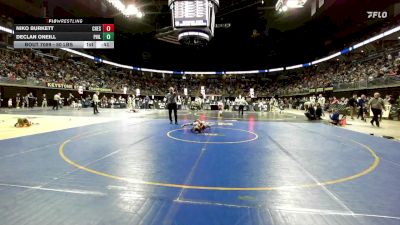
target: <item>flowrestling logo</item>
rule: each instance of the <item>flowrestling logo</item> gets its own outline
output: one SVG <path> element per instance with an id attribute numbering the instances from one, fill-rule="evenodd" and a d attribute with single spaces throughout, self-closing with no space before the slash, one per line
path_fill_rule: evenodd
<path id="1" fill-rule="evenodd" d="M 386 11 L 367 11 L 368 17 L 369 19 L 373 19 L 377 18 L 382 19 L 387 18 L 388 14 L 388 12 Z"/>

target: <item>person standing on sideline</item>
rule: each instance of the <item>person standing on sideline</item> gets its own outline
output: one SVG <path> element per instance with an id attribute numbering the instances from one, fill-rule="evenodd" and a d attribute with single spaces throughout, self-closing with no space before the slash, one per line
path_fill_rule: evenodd
<path id="1" fill-rule="evenodd" d="M 35 104 L 35 97 L 34 97 L 32 92 L 30 92 L 27 96 L 27 107 L 33 108 Z"/>
<path id="2" fill-rule="evenodd" d="M 360 119 L 366 122 L 365 114 L 366 110 L 366 97 L 363 93 L 360 98 L 360 100 L 359 98 L 357 104 L 359 108 L 358 116 L 357 114 L 357 120 L 360 116 L 362 118 Z"/>
<path id="3" fill-rule="evenodd" d="M 9 98 L 8 103 L 8 108 L 11 109 L 12 107 L 12 103 L 13 105 L 12 100 L 12 98 Z"/>
<path id="4" fill-rule="evenodd" d="M 317 101 L 320 105 L 322 110 L 322 114 L 324 114 L 323 112 L 325 108 L 325 103 L 326 101 L 325 96 L 324 98 L 322 94 L 319 94 L 318 100 Z"/>
<path id="5" fill-rule="evenodd" d="M 174 112 L 175 123 L 176 125 L 178 124 L 177 119 L 177 94 L 173 87 L 171 87 L 169 88 L 169 92 L 166 96 L 167 104 L 167 106 L 169 113 L 170 124 L 172 124 L 172 109 Z"/>
<path id="6" fill-rule="evenodd" d="M 136 97 L 133 93 L 132 95 L 132 110 L 133 112 L 136 108 Z"/>
<path id="7" fill-rule="evenodd" d="M 238 114 L 243 116 L 244 110 L 244 106 L 247 105 L 248 105 L 245 99 L 243 98 L 245 97 L 243 97 L 239 99 L 239 103 Z"/>
<path id="8" fill-rule="evenodd" d="M 20 93 L 17 93 L 16 98 L 16 108 L 19 109 L 20 108 L 20 104 L 21 100 Z"/>
<path id="9" fill-rule="evenodd" d="M 130 95 L 128 95 L 127 104 L 128 109 L 131 110 L 132 110 L 132 99 Z"/>
<path id="10" fill-rule="evenodd" d="M 53 108 L 51 109 L 55 110 L 58 110 L 59 108 L 60 97 L 60 93 L 58 93 L 54 95 L 53 102 Z"/>
<path id="11" fill-rule="evenodd" d="M 41 107 L 43 108 L 47 108 L 47 101 L 46 94 L 43 94 L 42 104 Z"/>
<path id="12" fill-rule="evenodd" d="M 26 105 L 26 108 L 29 108 L 29 95 L 27 95 L 23 97 L 23 103 L 22 108 L 25 108 Z"/>
<path id="13" fill-rule="evenodd" d="M 380 98 L 380 95 L 378 92 L 374 93 L 374 97 L 369 100 L 368 104 L 371 108 L 373 115 L 373 119 L 369 122 L 373 125 L 374 120 L 376 124 L 379 128 L 379 117 L 382 113 L 382 108 L 383 110 L 385 109 L 384 102 L 382 98 Z"/>
<path id="14" fill-rule="evenodd" d="M 92 97 L 93 103 L 94 114 L 95 114 L 99 113 L 98 108 L 99 99 L 98 95 L 99 97 L 99 92 L 95 92 L 95 94 L 93 94 L 93 99 Z"/>
<path id="15" fill-rule="evenodd" d="M 147 109 L 145 110 L 149 109 L 149 103 L 150 99 L 149 96 L 146 96 L 144 100 L 145 109 Z"/>
<path id="16" fill-rule="evenodd" d="M 348 105 L 350 108 L 350 115 L 352 120 L 354 120 L 354 114 L 356 113 L 357 107 L 357 96 L 355 93 L 351 99 L 349 99 L 348 104 Z"/>

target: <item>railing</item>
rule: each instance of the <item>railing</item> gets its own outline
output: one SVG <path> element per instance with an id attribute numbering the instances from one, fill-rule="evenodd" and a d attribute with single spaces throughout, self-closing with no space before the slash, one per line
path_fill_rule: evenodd
<path id="1" fill-rule="evenodd" d="M 372 89 L 376 88 L 393 87 L 400 87 L 400 76 L 387 76 L 380 78 L 376 78 L 372 80 L 365 80 L 356 82 L 344 83 L 339 83 L 333 84 L 334 90 L 336 92 L 352 90 Z M 315 92 L 311 92 L 310 93 L 309 88 L 303 88 L 303 89 L 292 91 L 287 90 L 279 91 L 277 93 L 278 95 L 283 96 L 287 96 L 304 95 L 312 93 L 316 93 Z M 316 87 L 313 89 L 322 88 L 320 87 Z"/>
<path id="2" fill-rule="evenodd" d="M 304 95 L 309 94 L 310 92 L 308 88 L 301 88 L 303 89 L 296 90 L 292 91 L 294 90 L 285 90 L 279 91 L 276 93 L 280 96 L 287 96 Z"/>
<path id="3" fill-rule="evenodd" d="M 36 79 L 29 78 L 27 79 L 16 79 L 4 77 L 0 77 L 0 83 L 7 84 L 23 85 L 26 86 L 46 86 L 46 83 L 44 82 L 39 81 Z"/>
<path id="4" fill-rule="evenodd" d="M 380 78 L 376 78 L 372 80 L 367 80 L 355 82 L 347 83 L 339 83 L 333 84 L 334 90 L 336 92 L 340 91 L 355 90 L 368 89 L 388 87 L 395 87 L 400 86 L 400 76 L 387 76 Z M 46 87 L 46 82 L 40 81 L 36 79 L 30 78 L 22 80 L 12 79 L 5 77 L 0 77 L 0 84 L 17 85 L 29 86 L 36 87 Z M 275 93 L 280 96 L 286 96 L 305 95 L 316 92 L 310 92 L 309 88 L 304 88 L 297 90 L 282 90 Z M 158 93 L 153 93 L 149 90 L 141 90 L 142 94 L 147 95 L 157 94 Z M 230 91 L 236 96 L 242 93 L 238 90 L 234 91 Z M 229 95 L 224 88 L 219 94 L 224 95 Z M 124 91 L 116 89 L 114 92 L 117 93 L 121 93 Z M 261 92 L 256 95 L 262 96 Z"/>
<path id="5" fill-rule="evenodd" d="M 334 89 L 337 91 L 365 89 L 369 89 L 387 87 L 393 87 L 400 86 L 400 76 L 388 76 L 380 78 L 376 78 L 372 80 L 368 80 L 356 82 L 346 83 L 341 83 L 334 85 Z"/>
<path id="6" fill-rule="evenodd" d="M 354 82 L 344 83 L 334 83 L 333 86 L 335 90 L 340 90 L 357 89 L 364 89 L 368 87 L 368 82 L 367 80 L 363 80 L 363 81 Z"/>

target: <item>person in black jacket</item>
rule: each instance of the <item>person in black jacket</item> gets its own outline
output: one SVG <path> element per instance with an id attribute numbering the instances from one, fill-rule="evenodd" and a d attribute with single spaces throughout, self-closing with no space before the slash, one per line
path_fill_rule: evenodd
<path id="1" fill-rule="evenodd" d="M 320 103 L 317 103 L 317 107 L 315 113 L 315 117 L 317 120 L 321 120 L 323 118 L 321 118 L 323 114 L 323 111 Z"/>
<path id="2" fill-rule="evenodd" d="M 305 115 L 309 120 L 314 120 L 316 119 L 315 110 L 313 105 L 311 105 L 307 108 L 307 113 L 306 111 Z"/>
<path id="3" fill-rule="evenodd" d="M 177 94 L 173 87 L 171 87 L 169 88 L 169 92 L 166 96 L 167 104 L 167 106 L 169 113 L 170 124 L 172 124 L 172 111 L 174 111 L 175 124 L 178 124 L 177 119 Z"/>
<path id="4" fill-rule="evenodd" d="M 365 95 L 361 95 L 360 99 L 358 99 L 358 102 L 357 102 L 359 110 L 357 117 L 357 120 L 360 116 L 361 118 L 361 120 L 366 121 L 366 117 L 365 119 L 366 113 L 366 108 L 367 100 Z"/>
<path id="5" fill-rule="evenodd" d="M 30 92 L 27 97 L 27 107 L 33 108 L 34 107 L 36 98 L 34 97 L 32 92 Z"/>
<path id="6" fill-rule="evenodd" d="M 357 109 L 357 95 L 353 95 L 353 96 L 350 100 L 349 98 L 348 105 L 350 108 L 350 115 L 352 120 L 354 120 L 354 117 L 353 116 Z"/>

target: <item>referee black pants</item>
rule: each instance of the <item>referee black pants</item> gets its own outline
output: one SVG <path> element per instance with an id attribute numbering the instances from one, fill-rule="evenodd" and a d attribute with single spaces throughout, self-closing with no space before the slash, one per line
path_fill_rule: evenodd
<path id="1" fill-rule="evenodd" d="M 174 111 L 175 124 L 176 122 L 177 124 L 177 104 L 175 103 L 169 103 L 168 105 L 169 117 L 171 124 L 173 120 L 172 119 L 172 111 Z"/>
<path id="2" fill-rule="evenodd" d="M 244 106 L 242 105 L 240 105 L 238 111 L 239 115 L 242 114 L 243 116 L 244 110 Z"/>
<path id="3" fill-rule="evenodd" d="M 364 119 L 364 108 L 363 107 L 359 107 L 357 118 L 357 120 L 360 116 L 363 121 Z"/>
<path id="4" fill-rule="evenodd" d="M 98 103 L 96 102 L 93 103 L 94 114 L 99 113 L 98 110 Z"/>
<path id="5" fill-rule="evenodd" d="M 373 119 L 371 121 L 372 125 L 375 120 L 376 125 L 379 127 L 379 117 L 381 116 L 382 112 L 382 110 L 380 109 L 371 108 L 373 115 Z"/>
<path id="6" fill-rule="evenodd" d="M 59 101 L 57 100 L 53 100 L 53 111 L 54 109 L 58 110 L 59 106 L 57 105 L 59 105 Z"/>

